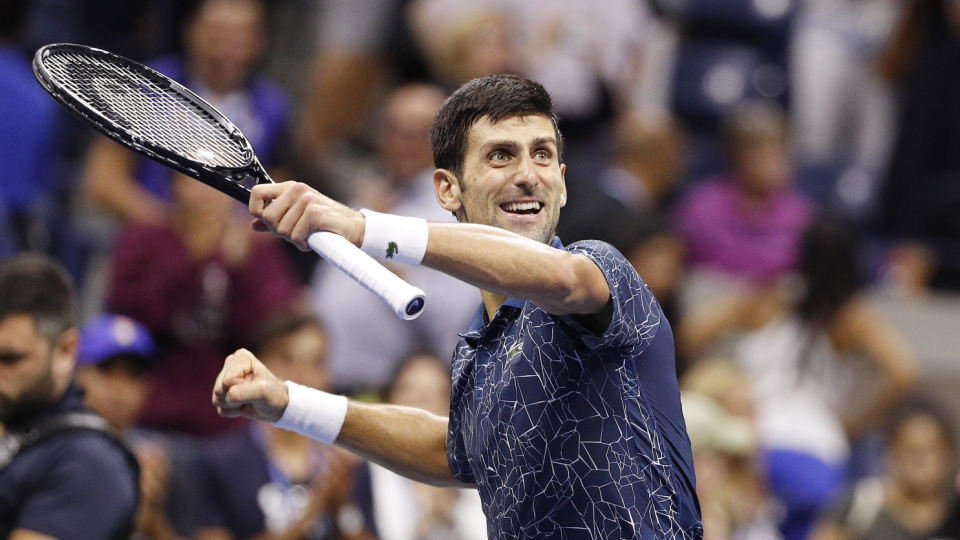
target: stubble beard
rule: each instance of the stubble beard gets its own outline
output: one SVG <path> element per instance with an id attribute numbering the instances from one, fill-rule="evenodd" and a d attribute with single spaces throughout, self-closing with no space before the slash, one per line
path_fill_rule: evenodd
<path id="1" fill-rule="evenodd" d="M 463 184 L 461 183 L 461 193 L 464 198 L 460 211 L 457 216 L 459 222 L 486 225 L 505 230 L 548 245 L 552 243 L 559 217 L 555 209 L 552 218 L 543 220 L 537 228 L 519 230 L 509 227 L 501 221 L 498 214 L 499 206 L 489 207 L 485 205 L 473 205 L 485 209 L 482 215 L 478 216 L 468 212 L 466 202 L 471 197 L 463 188 Z M 547 212 L 547 206 L 541 208 L 541 212 Z M 525 195 L 534 196 L 533 192 Z"/>
<path id="2" fill-rule="evenodd" d="M 9 396 L 0 394 L 0 423 L 8 425 L 24 418 L 37 409 L 51 404 L 56 401 L 54 394 L 56 387 L 52 369 L 48 369 L 31 386 L 24 390 L 16 400 Z"/>

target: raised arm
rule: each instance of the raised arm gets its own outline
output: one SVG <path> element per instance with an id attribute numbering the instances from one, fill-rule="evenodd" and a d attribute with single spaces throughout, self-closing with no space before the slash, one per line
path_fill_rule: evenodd
<path id="1" fill-rule="evenodd" d="M 83 176 L 83 188 L 86 193 L 97 205 L 123 219 L 152 223 L 162 223 L 166 218 L 166 204 L 143 188 L 134 177 L 137 160 L 137 155 L 105 137 L 98 137 L 92 144 L 86 160 Z"/>
<path id="2" fill-rule="evenodd" d="M 532 301 L 547 312 L 558 315 L 596 313 L 608 302 L 610 293 L 603 273 L 589 258 L 559 250 L 516 234 L 486 225 L 429 223 L 429 242 L 422 263 L 495 295 L 510 296 Z M 325 230 L 337 233 L 359 246 L 364 240 L 365 217 L 359 212 L 335 202 L 303 184 L 287 183 L 255 186 L 250 203 L 250 213 L 261 221 L 254 226 L 260 230 L 270 230 L 307 251 L 306 239 L 311 231 Z"/>
<path id="3" fill-rule="evenodd" d="M 862 354 L 873 363 L 879 377 L 878 386 L 870 401 L 861 408 L 856 415 L 844 419 L 845 428 L 852 437 L 858 437 L 880 424 L 889 412 L 897 406 L 915 385 L 918 371 L 915 355 L 906 340 L 880 312 L 864 298 L 858 297 L 849 302 L 840 312 L 831 330 L 831 338 L 839 349 L 846 352 Z"/>
<path id="4" fill-rule="evenodd" d="M 448 420 L 419 409 L 381 404 L 370 404 L 348 401 L 345 418 L 334 443 L 413 480 L 440 486 L 464 486 L 452 475 L 447 458 L 446 443 Z M 289 386 L 276 378 L 251 352 L 239 350 L 227 359 L 214 387 L 213 402 L 221 415 L 231 417 L 243 416 L 251 419 L 275 423 L 281 420 L 290 402 Z M 325 411 L 317 410 L 313 416 L 321 419 Z"/>

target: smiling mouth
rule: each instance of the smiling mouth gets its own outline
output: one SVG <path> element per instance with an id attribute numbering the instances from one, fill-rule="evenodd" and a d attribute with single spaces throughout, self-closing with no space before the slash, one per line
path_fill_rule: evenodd
<path id="1" fill-rule="evenodd" d="M 508 213 L 523 215 L 529 215 L 538 214 L 542 208 L 541 203 L 536 201 L 529 201 L 527 202 L 511 202 L 500 205 L 501 209 Z"/>

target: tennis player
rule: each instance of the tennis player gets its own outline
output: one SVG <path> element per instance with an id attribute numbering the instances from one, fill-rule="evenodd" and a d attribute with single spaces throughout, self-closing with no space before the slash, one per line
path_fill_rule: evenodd
<path id="1" fill-rule="evenodd" d="M 212 395 L 221 415 L 255 418 L 338 445 L 415 480 L 437 485 L 476 485 L 483 501 L 490 538 L 695 539 L 702 537 L 691 452 L 680 407 L 671 328 L 646 284 L 621 254 L 604 242 L 584 241 L 564 247 L 553 234 L 566 199 L 561 139 L 549 94 L 537 83 L 514 76 L 491 76 L 470 81 L 448 98 L 437 115 L 431 135 L 435 163 L 434 184 L 439 205 L 457 215 L 459 223 L 444 224 L 348 208 L 297 182 L 256 186 L 249 205 L 256 229 L 272 231 L 306 250 L 307 233 L 320 229 L 339 233 L 372 255 L 414 265 L 424 264 L 481 288 L 483 303 L 457 346 L 452 367 L 452 395 L 449 419 L 411 408 L 360 403 L 277 379 L 249 352 L 241 350 L 227 358 Z"/>

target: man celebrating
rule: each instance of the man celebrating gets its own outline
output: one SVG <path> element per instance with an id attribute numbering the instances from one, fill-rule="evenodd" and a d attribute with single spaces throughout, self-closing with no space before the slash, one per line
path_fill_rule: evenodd
<path id="1" fill-rule="evenodd" d="M 400 262 L 426 265 L 481 288 L 483 303 L 455 351 L 450 419 L 409 408 L 364 404 L 279 381 L 245 350 L 229 356 L 215 385 L 213 399 L 222 415 L 255 417 L 336 444 L 413 479 L 437 485 L 476 484 L 483 501 L 490 538 L 591 538 L 696 539 L 702 536 L 690 449 L 680 408 L 672 332 L 654 297 L 627 260 L 607 244 L 590 240 L 563 247 L 553 233 L 566 198 L 562 145 L 550 97 L 539 84 L 514 76 L 492 76 L 471 81 L 449 97 L 437 115 L 431 135 L 435 161 L 434 186 L 440 206 L 456 215 L 460 223 L 445 224 L 349 209 L 298 183 L 256 186 L 249 206 L 257 229 L 274 231 L 304 249 L 309 231 L 328 230 L 342 235 L 369 253 L 383 257 L 390 242 L 396 243 Z"/>
<path id="2" fill-rule="evenodd" d="M 129 538 L 132 531 L 138 490 L 134 459 L 107 431 L 106 422 L 84 408 L 80 389 L 72 381 L 78 343 L 78 332 L 74 325 L 72 290 L 65 269 L 41 255 L 21 255 L 0 264 L 0 420 L 6 431 L 0 439 L 0 538 L 12 540 L 108 540 Z"/>

